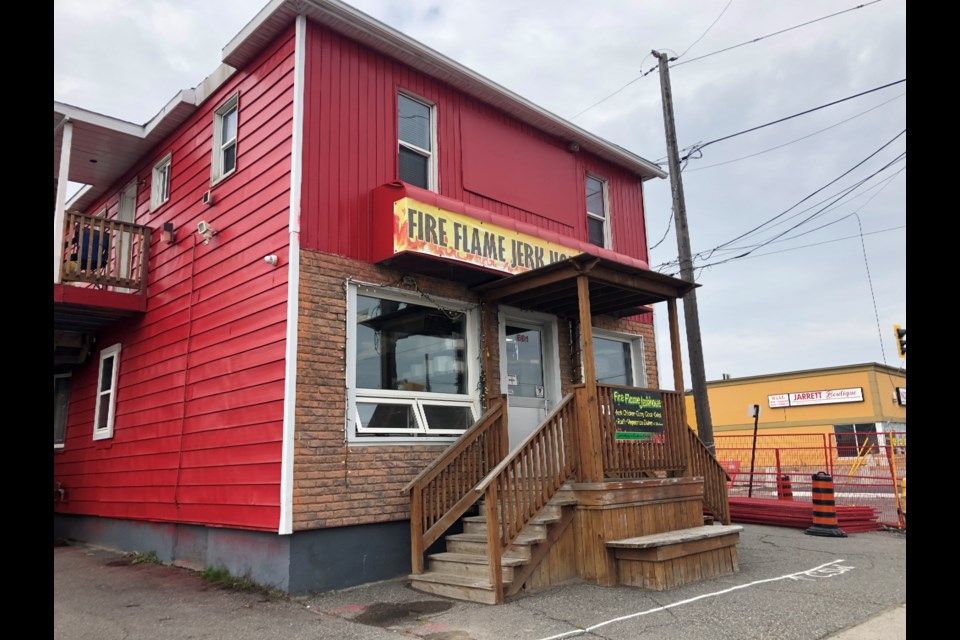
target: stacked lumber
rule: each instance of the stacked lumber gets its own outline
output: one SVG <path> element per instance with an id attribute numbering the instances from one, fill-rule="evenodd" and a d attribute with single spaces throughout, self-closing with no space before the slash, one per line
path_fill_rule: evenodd
<path id="1" fill-rule="evenodd" d="M 800 528 L 808 528 L 812 526 L 812 504 L 808 502 L 795 502 L 757 498 L 731 497 L 729 501 L 731 522 L 747 523 Z M 862 506 L 836 505 L 837 525 L 846 533 L 883 530 L 879 521 L 880 513 L 874 507 Z"/>

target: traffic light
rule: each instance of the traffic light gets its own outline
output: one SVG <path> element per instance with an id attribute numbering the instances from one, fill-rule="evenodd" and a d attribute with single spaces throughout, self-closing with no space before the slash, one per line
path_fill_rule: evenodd
<path id="1" fill-rule="evenodd" d="M 901 359 L 906 359 L 906 329 L 901 327 L 900 325 L 894 325 L 897 342 L 898 354 Z"/>

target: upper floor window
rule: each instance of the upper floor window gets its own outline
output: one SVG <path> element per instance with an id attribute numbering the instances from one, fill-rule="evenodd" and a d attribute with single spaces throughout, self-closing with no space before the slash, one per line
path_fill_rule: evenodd
<path id="1" fill-rule="evenodd" d="M 121 344 L 116 344 L 101 351 L 95 410 L 93 439 L 96 440 L 109 438 L 113 437 L 116 397 L 116 390 Z"/>
<path id="2" fill-rule="evenodd" d="M 589 242 L 600 247 L 610 248 L 610 234 L 607 201 L 607 182 L 589 175 L 586 178 L 586 200 L 588 235 Z"/>
<path id="3" fill-rule="evenodd" d="M 434 117 L 434 106 L 402 94 L 398 94 L 398 156 L 399 178 L 409 184 L 425 189 L 436 190 L 435 136 Z"/>
<path id="4" fill-rule="evenodd" d="M 597 382 L 601 384 L 634 387 L 646 387 L 646 378 L 644 366 L 643 337 L 636 335 L 616 333 L 593 328 L 593 347 Z"/>
<path id="5" fill-rule="evenodd" d="M 165 157 L 158 162 L 153 169 L 151 187 L 151 198 L 150 207 L 151 211 L 157 208 L 169 199 L 170 181 L 170 175 L 172 155 L 169 152 Z"/>
<path id="6" fill-rule="evenodd" d="M 236 169 L 237 153 L 238 109 L 238 95 L 235 94 L 215 112 L 213 138 L 213 153 L 211 183 L 214 183 L 232 173 Z"/>

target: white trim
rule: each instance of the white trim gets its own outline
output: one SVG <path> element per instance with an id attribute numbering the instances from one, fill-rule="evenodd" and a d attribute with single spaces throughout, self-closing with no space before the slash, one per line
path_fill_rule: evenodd
<path id="1" fill-rule="evenodd" d="M 439 185 L 437 137 L 438 124 L 437 119 L 437 109 L 435 103 L 405 89 L 398 89 L 397 96 L 397 112 L 398 178 L 399 176 L 399 148 L 402 146 L 422 156 L 426 156 L 428 161 L 427 170 L 428 185 L 427 190 L 439 193 Z M 429 132 L 431 149 L 427 150 L 410 143 L 401 140 L 399 129 L 399 101 L 400 95 L 429 109 Z"/>
<path id="2" fill-rule="evenodd" d="M 61 282 L 62 256 L 64 248 L 64 227 L 66 204 L 65 206 L 66 190 L 68 185 L 70 158 L 71 154 L 73 126 L 68 118 L 64 123 L 61 141 L 61 155 L 59 168 L 54 221 L 54 263 L 53 282 L 57 284 Z"/>
<path id="3" fill-rule="evenodd" d="M 291 154 L 291 183 L 290 192 L 287 305 L 282 449 L 281 466 L 279 535 L 292 534 L 295 449 L 294 443 L 296 416 L 296 382 L 298 346 L 299 292 L 300 208 L 302 177 L 303 131 L 306 19 L 302 14 L 296 18 L 296 38 L 295 49 L 293 134 Z"/>
<path id="4" fill-rule="evenodd" d="M 232 96 L 223 102 L 214 112 L 212 144 L 211 179 L 209 185 L 213 186 L 234 173 L 237 169 L 239 158 L 238 148 L 239 138 L 239 92 L 235 92 Z M 236 111 L 236 131 L 233 138 L 225 142 L 222 138 L 222 132 L 224 117 L 232 111 Z M 223 172 L 223 166 L 224 146 L 232 142 L 234 151 L 234 165 L 229 171 Z"/>
<path id="5" fill-rule="evenodd" d="M 99 440 L 112 438 L 114 434 L 114 428 L 118 375 L 120 362 L 121 344 L 118 343 L 101 350 L 97 378 L 97 392 L 95 396 L 95 410 L 92 439 Z M 106 426 L 99 430 L 97 426 L 100 422 L 100 398 L 105 393 L 102 388 L 103 369 L 104 361 L 111 357 L 114 359 L 111 374 L 111 383 L 109 391 L 110 397 Z"/>
<path id="6" fill-rule="evenodd" d="M 345 436 L 348 445 L 407 445 L 449 443 L 463 432 L 457 431 L 442 431 L 430 429 L 423 414 L 422 405 L 469 406 L 475 420 L 480 414 L 480 402 L 477 387 L 479 379 L 479 354 L 480 324 L 476 307 L 468 302 L 432 296 L 427 300 L 411 292 L 348 280 L 346 282 L 346 340 L 345 393 L 346 397 Z M 465 395 L 433 392 L 416 392 L 393 390 L 356 389 L 357 294 L 430 307 L 432 302 L 463 312 L 465 321 L 464 332 L 466 347 L 463 361 L 466 368 Z M 358 435 L 356 422 L 360 419 L 355 404 L 366 401 L 402 404 L 412 404 L 419 423 L 425 435 L 418 436 L 378 438 Z"/>
<path id="7" fill-rule="evenodd" d="M 170 193 L 172 162 L 172 152 L 168 152 L 164 157 L 155 164 L 152 170 L 151 177 L 150 211 L 154 211 L 169 200 Z"/>
<path id="8" fill-rule="evenodd" d="M 619 332 L 592 327 L 592 331 L 593 337 L 622 342 L 630 345 L 631 362 L 634 387 L 645 388 L 649 386 L 646 378 L 645 359 L 645 341 L 642 335 Z"/>

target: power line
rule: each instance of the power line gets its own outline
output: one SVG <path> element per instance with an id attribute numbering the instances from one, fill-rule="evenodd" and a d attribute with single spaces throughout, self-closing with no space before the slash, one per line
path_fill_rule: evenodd
<path id="1" fill-rule="evenodd" d="M 771 223 L 784 215 L 815 195 L 841 179 L 862 165 L 883 150 L 906 132 L 906 129 L 903 130 L 875 151 L 836 178 L 809 194 L 787 209 L 750 230 L 716 247 L 715 249 L 722 248 L 755 232 Z"/>
<path id="2" fill-rule="evenodd" d="M 750 44 L 827 19 L 833 17 L 880 2 L 881 0 L 875 0 L 840 12 L 825 16 L 773 33 L 765 35 L 743 43 L 681 62 L 670 66 L 678 66 L 725 52 L 745 45 Z M 618 94 L 628 87 L 659 68 L 654 66 L 628 82 L 618 89 L 580 112 L 570 117 L 569 120 L 573 120 Z M 646 56 L 645 56 L 640 65 L 641 69 Z"/>
<path id="3" fill-rule="evenodd" d="M 790 141 L 758 152 L 726 161 L 704 166 L 696 167 L 685 171 L 688 173 L 707 169 L 733 163 L 761 155 L 790 145 L 809 138 L 839 126 L 864 115 L 906 95 L 904 92 L 895 97 L 885 101 L 873 107 L 827 127 Z"/>
<path id="4" fill-rule="evenodd" d="M 793 251 L 807 248 L 811 248 L 842 241 L 851 239 L 855 239 L 862 236 L 858 235 L 846 236 L 808 244 L 785 248 L 754 255 L 745 256 L 741 259 L 753 259 L 770 256 Z M 894 231 L 907 228 L 905 224 L 897 226 L 865 233 L 861 235 L 866 236 Z M 713 266 L 717 266 L 724 263 L 716 263 L 711 265 L 706 265 L 698 268 L 702 269 Z"/>
<path id="5" fill-rule="evenodd" d="M 832 14 L 828 15 L 806 22 L 763 36 L 723 49 L 672 65 L 673 67 L 704 59 L 719 54 L 778 35 L 812 24 L 852 11 L 880 2 L 882 0 L 872 0 L 874 1 L 863 4 Z"/>
<path id="6" fill-rule="evenodd" d="M 694 146 L 693 150 L 684 159 L 693 153 L 697 152 L 710 145 L 720 142 L 761 129 L 832 106 L 865 95 L 905 82 L 906 78 L 899 80 L 828 103 L 788 116 L 757 126 Z"/>
<path id="7" fill-rule="evenodd" d="M 721 260 L 717 262 L 699 266 L 701 269 L 745 258 L 758 249 L 771 243 L 786 234 L 818 216 L 828 207 L 835 203 L 835 201 L 786 230 L 759 244 L 742 254 Z M 863 180 L 854 187 L 858 186 L 887 168 L 904 157 L 905 152 L 895 159 Z M 837 200 L 844 197 L 849 194 L 849 190 L 845 194 L 838 196 Z"/>
<path id="8" fill-rule="evenodd" d="M 705 35 L 711 30 L 724 14 L 730 6 L 734 0 L 730 0 L 718 16 L 703 33 L 703 34 L 688 47 L 684 51 L 684 52 L 675 57 L 678 59 L 682 57 L 691 49 L 698 43 L 702 40 Z"/>

